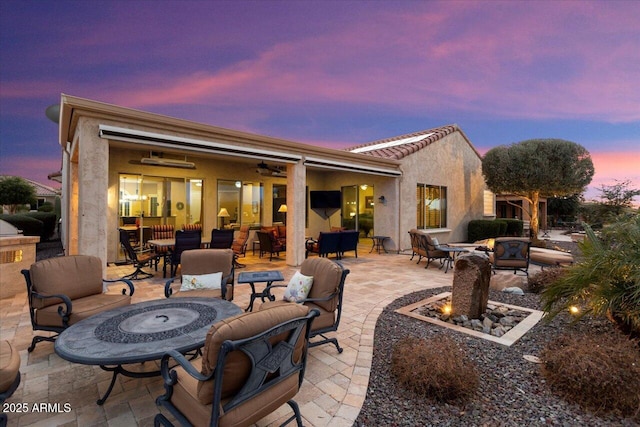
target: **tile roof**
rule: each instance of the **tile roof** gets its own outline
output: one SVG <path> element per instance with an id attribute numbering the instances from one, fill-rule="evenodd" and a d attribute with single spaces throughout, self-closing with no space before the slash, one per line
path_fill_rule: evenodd
<path id="1" fill-rule="evenodd" d="M 456 124 L 445 126 L 408 134 L 380 140 L 369 143 L 356 146 L 345 149 L 347 151 L 364 154 L 376 157 L 389 158 L 399 160 L 424 148 L 434 142 L 456 131 L 461 131 Z"/>
<path id="2" fill-rule="evenodd" d="M 19 177 L 31 185 L 35 190 L 37 197 L 50 197 L 57 196 L 61 194 L 61 190 L 51 187 L 26 178 Z M 10 175 L 0 175 L 0 176 L 5 177 L 10 177 Z"/>

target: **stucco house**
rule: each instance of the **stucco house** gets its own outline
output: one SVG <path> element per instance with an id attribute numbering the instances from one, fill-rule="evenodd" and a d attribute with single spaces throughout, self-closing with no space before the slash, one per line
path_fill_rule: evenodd
<path id="1" fill-rule="evenodd" d="M 481 158 L 463 131 L 454 125 L 378 141 L 344 150 L 329 149 L 276 138 L 226 129 L 62 94 L 60 103 L 59 138 L 63 155 L 62 173 L 64 245 L 67 253 L 97 255 L 109 263 L 121 258 L 117 229 L 134 219 L 143 227 L 155 224 L 170 224 L 179 230 L 184 224 L 201 223 L 204 237 L 215 227 L 236 228 L 247 223 L 255 228 L 276 223 L 286 224 L 287 240 L 286 263 L 297 266 L 304 260 L 304 239 L 336 226 L 358 229 L 363 233 L 388 236 L 387 249 L 401 251 L 411 247 L 407 230 L 416 227 L 437 234 L 442 241 L 465 241 L 467 221 L 494 215 L 493 204 L 485 205 L 487 194 L 481 171 Z M 323 205 L 316 196 L 331 191 L 340 191 L 340 206 Z"/>

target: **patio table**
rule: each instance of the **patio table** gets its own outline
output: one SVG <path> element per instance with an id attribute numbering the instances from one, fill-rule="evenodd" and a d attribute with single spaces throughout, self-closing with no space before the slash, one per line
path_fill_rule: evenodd
<path id="1" fill-rule="evenodd" d="M 270 290 L 269 286 L 271 286 L 273 282 L 285 280 L 281 272 L 276 270 L 271 270 L 269 271 L 243 272 L 238 275 L 237 283 L 240 284 L 248 283 L 251 288 L 251 294 L 249 306 L 244 311 L 253 311 L 253 306 L 254 300 L 258 297 L 262 298 L 261 299 L 263 303 L 267 297 L 271 302 L 275 300 L 274 296 L 270 294 Z M 256 292 L 255 287 L 255 283 L 261 283 L 266 282 L 265 289 L 261 292 Z"/>
<path id="2" fill-rule="evenodd" d="M 453 269 L 456 256 L 462 253 L 469 252 L 469 249 L 459 246 L 444 245 L 440 245 L 435 247 L 437 248 L 435 249 L 443 251 L 448 253 L 448 258 L 444 261 L 443 265 L 445 268 L 445 275 L 449 268 Z"/>
<path id="3" fill-rule="evenodd" d="M 118 374 L 136 378 L 143 378 L 161 375 L 159 369 L 148 371 L 134 371 L 132 366 L 124 366 L 158 360 L 169 350 L 174 349 L 183 354 L 200 348 L 204 345 L 207 333 L 213 323 L 243 312 L 237 305 L 223 299 L 186 297 L 147 301 L 129 305 L 100 313 L 72 325 L 61 333 L 55 342 L 55 351 L 61 358 L 74 363 L 100 366 L 103 370 L 113 372 L 111 382 L 104 396 L 96 402 L 101 406 L 106 400 L 111 392 Z"/>

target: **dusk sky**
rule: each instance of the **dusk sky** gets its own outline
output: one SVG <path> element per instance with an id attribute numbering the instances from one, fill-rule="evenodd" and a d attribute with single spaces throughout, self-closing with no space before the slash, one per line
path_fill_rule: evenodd
<path id="1" fill-rule="evenodd" d="M 61 93 L 218 126 L 338 149 L 449 124 L 458 124 L 479 151 L 532 138 L 560 138 L 576 142 L 589 149 L 597 171 L 586 197 L 599 196 L 599 186 L 630 179 L 633 187 L 640 188 L 640 1 L 214 1 L 24 1 L 0 1 L 0 174 L 17 175 L 56 187 L 46 176 L 61 167 L 56 125 L 44 116 L 45 107 L 59 102 Z"/>

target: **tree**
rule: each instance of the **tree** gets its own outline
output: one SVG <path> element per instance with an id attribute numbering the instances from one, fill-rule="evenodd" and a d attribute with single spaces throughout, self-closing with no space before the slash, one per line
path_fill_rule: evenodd
<path id="1" fill-rule="evenodd" d="M 498 146 L 488 151 L 482 160 L 482 170 L 486 183 L 490 190 L 497 194 L 514 194 L 528 201 L 528 212 L 530 219 L 530 233 L 535 239 L 539 229 L 538 207 L 540 197 L 553 197 L 568 196 L 582 193 L 593 177 L 594 167 L 588 151 L 577 143 L 559 139 L 532 139 L 509 145 Z"/>
<path id="2" fill-rule="evenodd" d="M 0 205 L 8 207 L 9 213 L 14 214 L 19 206 L 32 203 L 35 199 L 36 194 L 34 187 L 25 180 L 19 177 L 7 176 L 0 178 Z"/>
<path id="3" fill-rule="evenodd" d="M 640 195 L 640 189 L 636 189 L 630 188 L 631 182 L 630 180 L 621 181 L 615 180 L 615 184 L 611 185 L 601 185 L 600 189 L 601 193 L 600 199 L 605 211 L 610 215 L 615 216 L 621 215 L 627 208 L 631 208 L 634 197 Z"/>

